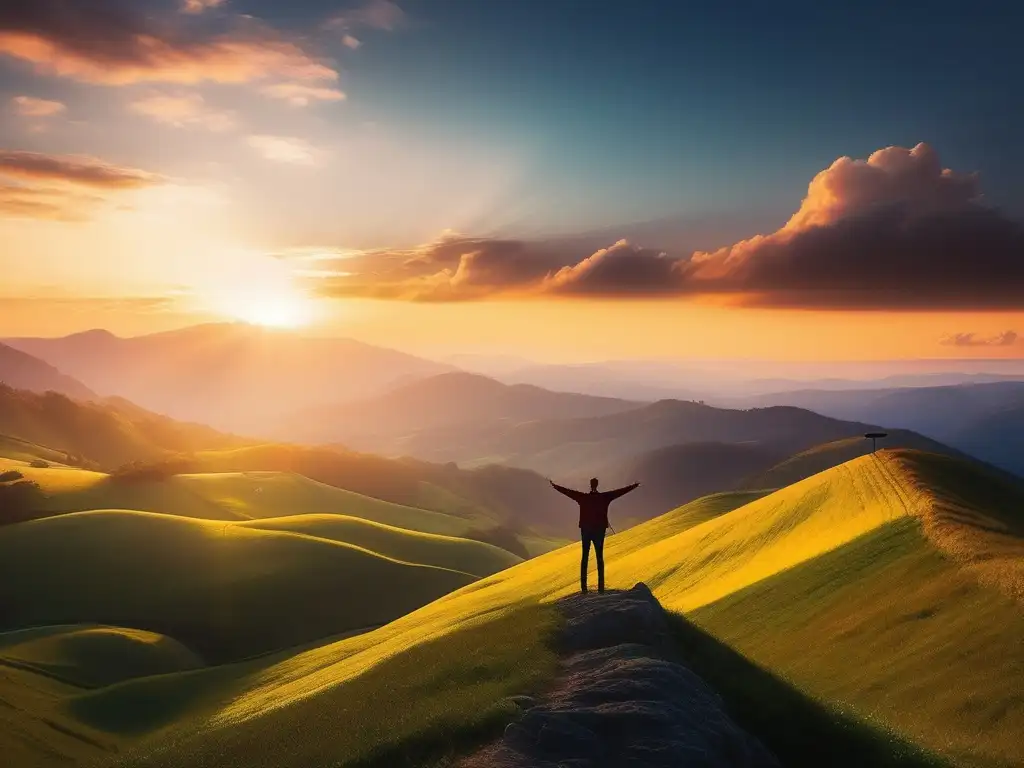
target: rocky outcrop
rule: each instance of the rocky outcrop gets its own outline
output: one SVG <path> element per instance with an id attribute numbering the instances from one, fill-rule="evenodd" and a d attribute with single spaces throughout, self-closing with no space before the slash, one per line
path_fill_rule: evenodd
<path id="1" fill-rule="evenodd" d="M 676 656 L 663 609 L 645 585 L 639 584 L 630 590 L 568 597 L 558 603 L 566 621 L 560 640 L 562 672 L 553 690 L 541 698 L 516 697 L 515 701 L 524 713 L 506 728 L 503 738 L 463 762 L 463 768 L 778 768 L 778 762 L 759 741 L 738 727 L 725 712 L 723 700 Z"/>

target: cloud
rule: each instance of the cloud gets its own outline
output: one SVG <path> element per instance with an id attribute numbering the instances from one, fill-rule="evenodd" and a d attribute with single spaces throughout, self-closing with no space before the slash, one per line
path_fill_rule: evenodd
<path id="1" fill-rule="evenodd" d="M 1018 343 L 1020 336 L 1014 330 L 1008 330 L 993 336 L 985 337 L 979 336 L 973 332 L 963 332 L 951 334 L 942 338 L 939 343 L 947 346 L 968 347 L 997 347 L 1012 346 Z"/>
<path id="2" fill-rule="evenodd" d="M 406 15 L 402 8 L 390 0 L 370 0 L 366 4 L 356 9 L 347 11 L 334 16 L 328 23 L 328 28 L 355 29 L 361 27 L 365 27 L 388 31 L 392 31 L 405 20 Z"/>
<path id="3" fill-rule="evenodd" d="M 311 165 L 315 164 L 317 152 L 314 147 L 301 138 L 266 135 L 252 135 L 247 138 L 248 145 L 261 154 L 264 158 L 272 161 L 306 165 Z"/>
<path id="4" fill-rule="evenodd" d="M 226 0 L 182 0 L 181 9 L 183 13 L 190 14 L 200 14 L 210 9 L 218 7 L 224 4 Z"/>
<path id="5" fill-rule="evenodd" d="M 236 118 L 232 113 L 209 108 L 201 95 L 188 93 L 170 94 L 155 93 L 131 102 L 128 107 L 131 111 L 158 122 L 178 127 L 197 127 L 216 132 L 225 132 L 233 130 L 236 126 Z"/>
<path id="6" fill-rule="evenodd" d="M 94 188 L 117 189 L 132 189 L 156 185 L 164 182 L 161 177 L 138 169 L 116 166 L 95 158 L 84 156 L 67 156 L 18 151 L 0 150 L 0 177 L 4 176 L 33 181 L 62 182 Z"/>
<path id="7" fill-rule="evenodd" d="M 356 50 L 361 47 L 362 44 L 360 40 L 352 35 L 348 34 L 344 34 L 342 38 L 342 43 L 348 48 L 352 50 Z"/>
<path id="8" fill-rule="evenodd" d="M 304 107 L 315 101 L 340 101 L 346 99 L 346 93 L 334 88 L 319 86 L 314 86 L 298 83 L 279 83 L 266 86 L 261 90 L 265 95 L 287 101 L 291 106 Z"/>
<path id="9" fill-rule="evenodd" d="M 236 83 L 266 80 L 307 81 L 336 80 L 337 72 L 328 64 L 307 52 L 298 42 L 248 16 L 233 16 L 225 29 L 204 33 L 194 25 L 181 24 L 176 18 L 151 14 L 131 0 L 91 0 L 87 4 L 73 0 L 36 0 L 0 3 L 0 53 L 31 63 L 38 72 L 97 84 L 116 85 L 144 82 L 195 83 L 206 81 Z"/>
<path id="10" fill-rule="evenodd" d="M 158 175 L 132 168 L 116 166 L 92 157 L 51 155 L 16 151 L 0 151 L 0 217 L 27 218 L 57 221 L 81 221 L 89 219 L 99 207 L 114 200 L 123 193 L 163 184 L 165 180 Z"/>
<path id="11" fill-rule="evenodd" d="M 637 247 L 623 239 L 611 246 L 598 251 L 577 264 L 563 268 L 542 282 L 540 288 L 541 292 L 596 297 L 614 297 L 626 295 L 639 297 L 671 294 L 678 291 L 679 259 L 670 257 L 665 253 Z"/>
<path id="12" fill-rule="evenodd" d="M 66 105 L 58 101 L 47 100 L 26 96 L 17 96 L 11 99 L 12 108 L 18 116 L 33 118 L 43 118 L 55 116 L 66 111 Z"/>
<path id="13" fill-rule="evenodd" d="M 373 251 L 356 258 L 347 276 L 330 280 L 320 289 L 330 295 L 360 295 L 432 301 L 479 299 L 498 296 L 647 297 L 711 298 L 747 306 L 833 310 L 984 310 L 1024 308 L 1024 225 L 983 204 L 978 176 L 944 169 L 935 151 L 921 143 L 912 149 L 890 147 L 874 153 L 866 161 L 842 157 L 814 177 L 798 210 L 781 229 L 713 251 L 671 256 L 621 241 L 592 253 L 577 253 L 570 241 L 509 241 L 448 237 L 409 252 Z"/>

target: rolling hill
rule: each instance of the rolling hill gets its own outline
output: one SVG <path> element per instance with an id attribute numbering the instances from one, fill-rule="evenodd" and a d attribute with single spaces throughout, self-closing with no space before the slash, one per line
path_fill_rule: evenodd
<path id="1" fill-rule="evenodd" d="M 73 378 L 62 373 L 51 365 L 24 352 L 4 344 L 0 344 L 0 384 L 13 388 L 39 392 L 53 391 L 72 398 L 83 399 L 95 398 L 96 394 L 83 384 Z"/>
<path id="2" fill-rule="evenodd" d="M 188 453 L 205 448 L 225 449 L 245 444 L 244 440 L 220 433 L 206 426 L 181 422 L 119 402 L 78 401 L 53 392 L 41 394 L 0 385 L 0 433 L 19 440 L 37 444 L 75 459 L 72 463 L 109 468 L 115 468 L 127 462 L 156 460 L 171 454 Z"/>
<path id="3" fill-rule="evenodd" d="M 397 529 L 360 532 L 358 522 L 352 527 L 361 540 L 381 543 L 393 552 L 418 553 L 446 567 L 399 560 L 362 547 L 292 529 L 285 530 L 138 512 L 112 510 L 76 513 L 23 523 L 0 530 L 0 593 L 4 607 L 0 628 L 9 631 L 47 625 L 96 623 L 147 630 L 172 637 L 208 661 L 229 661 L 387 622 L 477 578 L 455 566 L 493 572 L 517 560 L 501 550 L 478 542 L 461 543 Z M 400 543 L 403 535 L 414 539 L 407 545 Z"/>
<path id="4" fill-rule="evenodd" d="M 684 615 L 722 649 L 712 658 L 698 650 L 689 631 L 680 634 L 680 647 L 695 671 L 724 690 L 735 710 L 757 722 L 776 714 L 780 730 L 801 733 L 780 708 L 797 695 L 828 702 L 873 728 L 893 729 L 880 743 L 908 741 L 941 756 L 935 765 L 1014 766 L 1024 760 L 1019 734 L 1024 725 L 1020 638 L 1024 630 L 1021 587 L 1024 583 L 1024 490 L 1014 481 L 979 464 L 913 451 L 886 451 L 852 460 L 768 495 L 719 495 L 613 536 L 607 544 L 610 588 L 622 588 L 643 580 L 667 608 Z M 575 545 L 513 567 L 446 596 L 373 632 L 291 654 L 278 654 L 239 665 L 133 680 L 87 693 L 45 692 L 33 706 L 62 728 L 86 735 L 94 744 L 79 743 L 76 754 L 96 757 L 117 748 L 117 765 L 151 768 L 243 764 L 265 768 L 328 761 L 342 766 L 413 764 L 471 747 L 516 717 L 515 695 L 533 693 L 550 681 L 556 660 L 549 642 L 560 621 L 550 601 L 576 589 L 578 554 Z M 725 676 L 718 661 L 731 645 L 761 666 Z M 823 763 L 806 754 L 800 765 L 922 764 L 897 761 L 864 761 L 855 755 Z M 786 749 L 784 734 L 765 729 L 757 734 L 774 750 Z M 759 703 L 758 697 L 788 685 L 797 693 Z M 25 719 L 21 731 L 44 727 L 38 717 Z M 768 690 L 765 675 L 778 676 Z"/>
<path id="5" fill-rule="evenodd" d="M 189 327 L 170 332 L 122 339 L 100 329 L 57 339 L 23 338 L 5 340 L 9 345 L 37 357 L 79 379 L 101 395 L 123 397 L 146 408 L 183 420 L 203 422 L 224 430 L 247 434 L 262 434 L 276 427 L 282 418 L 304 407 L 325 405 L 368 395 L 409 379 L 444 373 L 452 367 L 347 339 L 314 338 L 241 324 L 215 324 Z"/>

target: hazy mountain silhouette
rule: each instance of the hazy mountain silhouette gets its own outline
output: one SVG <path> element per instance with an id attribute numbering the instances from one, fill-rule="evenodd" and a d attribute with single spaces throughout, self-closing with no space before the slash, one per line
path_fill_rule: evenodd
<path id="1" fill-rule="evenodd" d="M 348 339 L 313 338 L 236 323 L 194 326 L 175 331 L 123 339 L 104 331 L 92 331 L 56 339 L 21 338 L 9 340 L 10 345 L 36 356 L 83 381 L 101 395 L 120 395 L 146 408 L 185 420 L 199 421 L 234 432 L 262 433 L 299 408 L 365 396 L 404 379 L 434 375 L 451 370 L 450 366 Z"/>
<path id="2" fill-rule="evenodd" d="M 1002 468 L 1024 475 L 1024 455 L 1016 426 L 1024 421 L 1024 381 L 1002 381 L 990 383 L 944 386 L 834 392 L 815 390 L 796 391 L 760 398 L 759 402 L 783 402 L 812 409 L 818 412 L 841 418 L 863 419 L 893 427 L 912 429 Z"/>
<path id="3" fill-rule="evenodd" d="M 578 417 L 568 416 L 566 411 L 554 418 L 525 420 L 503 419 L 497 412 L 489 423 L 451 424 L 418 429 L 411 425 L 404 435 L 384 443 L 377 437 L 370 446 L 351 441 L 352 448 L 415 456 L 424 460 L 469 462 L 486 460 L 524 467 L 551 475 L 591 477 L 598 468 L 622 464 L 645 452 L 674 445 L 703 442 L 769 444 L 779 456 L 790 455 L 820 443 L 862 434 L 874 425 L 843 421 L 798 408 L 782 407 L 745 410 L 723 409 L 688 401 L 666 400 L 625 409 L 615 404 L 616 412 Z"/>
<path id="4" fill-rule="evenodd" d="M 306 410 L 289 419 L 284 431 L 287 436 L 314 442 L 341 442 L 364 450 L 419 455 L 417 435 L 423 435 L 457 451 L 460 443 L 473 444 L 496 431 L 504 431 L 519 424 L 554 418 L 594 416 L 616 413 L 636 408 L 639 403 L 615 399 L 552 391 L 529 385 L 508 386 L 488 377 L 462 372 L 452 372 L 399 386 L 379 396 L 337 406 Z M 408 443 L 412 450 L 403 450 Z"/>
<path id="5" fill-rule="evenodd" d="M 14 388 L 30 390 L 36 392 L 54 391 L 74 398 L 87 399 L 97 396 L 88 387 L 70 376 L 64 374 L 51 365 L 27 353 L 0 343 L 0 382 Z"/>
<path id="6" fill-rule="evenodd" d="M 43 394 L 0 386 L 0 434 L 17 438 L 77 457 L 79 463 L 113 469 L 127 462 L 157 460 L 172 455 L 207 449 L 225 449 L 245 444 L 241 439 L 220 433 L 208 426 L 181 422 L 147 411 L 124 401 L 79 401 L 51 391 Z"/>

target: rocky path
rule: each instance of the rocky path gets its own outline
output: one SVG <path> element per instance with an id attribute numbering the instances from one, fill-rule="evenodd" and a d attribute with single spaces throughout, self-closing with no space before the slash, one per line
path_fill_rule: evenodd
<path id="1" fill-rule="evenodd" d="M 778 762 L 757 739 L 740 729 L 728 716 L 719 697 L 675 655 L 664 610 L 645 585 L 639 584 L 630 590 L 568 597 L 558 603 L 567 621 L 560 640 L 561 672 L 553 690 L 540 699 L 518 698 L 523 715 L 507 727 L 501 739 L 460 763 L 465 768 L 778 768 Z"/>

